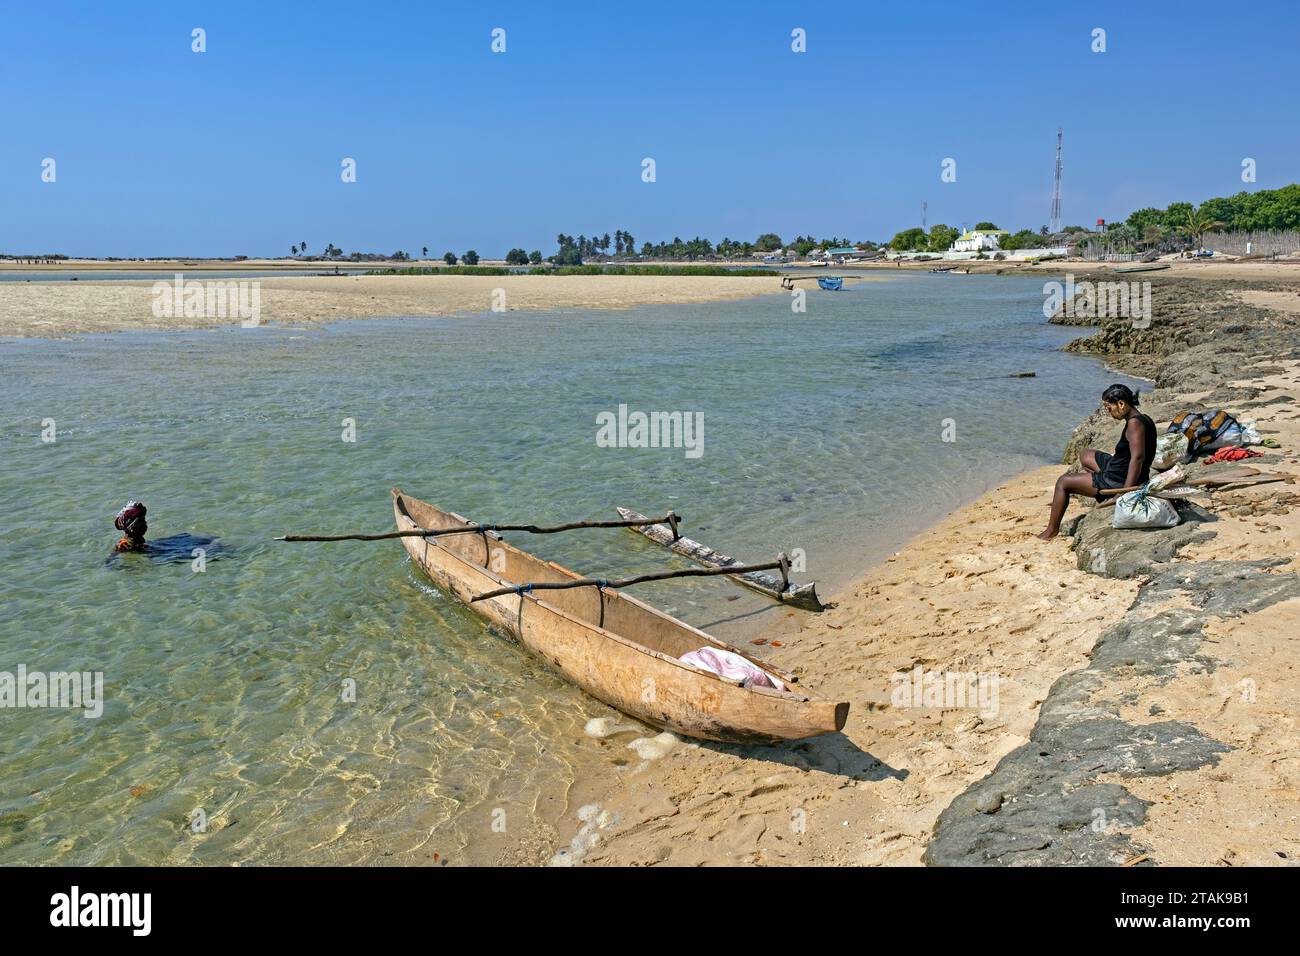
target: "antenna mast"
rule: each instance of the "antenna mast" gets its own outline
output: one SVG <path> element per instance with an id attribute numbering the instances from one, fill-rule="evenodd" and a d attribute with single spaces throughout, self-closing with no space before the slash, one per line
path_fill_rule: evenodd
<path id="1" fill-rule="evenodd" d="M 1058 128 L 1057 139 L 1054 183 L 1049 230 L 1054 234 L 1059 233 L 1062 227 L 1061 222 L 1061 187 L 1062 165 L 1062 146 L 1063 130 Z"/>

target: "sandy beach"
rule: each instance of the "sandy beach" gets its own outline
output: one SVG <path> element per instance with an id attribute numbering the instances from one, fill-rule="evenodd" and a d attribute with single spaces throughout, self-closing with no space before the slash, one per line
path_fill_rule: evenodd
<path id="1" fill-rule="evenodd" d="M 838 606 L 820 616 L 788 611 L 754 649 L 828 696 L 852 703 L 845 732 L 781 748 L 723 746 L 666 738 L 629 723 L 608 726 L 601 744 L 612 756 L 609 778 L 574 781 L 554 847 L 539 839 L 506 851 L 499 863 L 854 865 L 1073 863 L 1287 864 L 1300 852 L 1296 712 L 1300 704 L 1300 586 L 1288 566 L 1300 544 L 1296 486 L 1276 483 L 1216 494 L 1205 515 L 1168 532 L 1120 532 L 1143 540 L 1107 538 L 1107 513 L 1074 503 L 1063 537 L 1046 544 L 1036 538 L 1059 465 L 1025 473 L 949 516 L 832 598 Z M 1281 443 L 1259 467 L 1300 476 L 1300 264 L 1189 263 L 1138 277 L 1155 285 L 1156 321 L 1139 335 L 1121 321 L 1085 328 L 1071 348 L 1156 383 L 1142 405 L 1162 426 L 1181 407 L 1225 407 Z M 278 277 L 260 279 L 262 321 L 294 325 L 371 317 L 473 314 L 491 310 L 495 290 L 504 290 L 506 309 L 626 308 L 641 304 L 718 301 L 780 292 L 775 277 L 505 276 Z M 230 325 L 230 320 L 154 316 L 150 281 L 0 282 L 0 335 L 59 337 L 77 333 Z M 995 696 L 979 707 L 897 703 L 898 674 L 972 675 L 997 679 Z M 1085 446 L 1112 447 L 1115 424 L 1094 417 L 1060 440 L 1068 462 Z M 1085 263 L 1050 263 L 1032 270 L 1083 277 Z"/>
<path id="2" fill-rule="evenodd" d="M 288 325 L 380 317 L 441 316 L 489 312 L 498 304 L 506 310 L 623 309 L 645 304 L 691 303 L 744 298 L 780 292 L 778 278 L 730 276 L 470 276 L 345 276 L 259 278 L 261 322 Z M 83 282 L 0 282 L 0 336 L 57 337 L 71 334 L 148 329 L 200 328 L 234 324 L 230 318 L 174 315 L 159 318 L 152 309 L 154 282 L 100 280 Z"/>
<path id="3" fill-rule="evenodd" d="M 1296 712 L 1300 699 L 1300 582 L 1290 565 L 1300 545 L 1300 496 L 1289 482 L 1219 491 L 1205 512 L 1166 532 L 1113 532 L 1107 510 L 1076 502 L 1067 516 L 1067 534 L 1048 544 L 1037 540 L 1058 466 L 1024 474 L 948 517 L 838 596 L 838 607 L 817 617 L 789 612 L 760 653 L 852 707 L 843 737 L 815 738 L 789 748 L 739 748 L 679 741 L 659 757 L 630 766 L 616 787 L 572 817 L 558 860 L 603 865 L 705 864 L 836 865 L 1124 864 L 1288 865 L 1300 854 Z M 1105 354 L 1119 368 L 1132 363 L 1158 381 L 1143 405 L 1161 426 L 1178 407 L 1226 407 L 1282 445 L 1258 461 L 1261 470 L 1300 476 L 1300 334 L 1293 311 L 1245 307 L 1241 289 L 1215 291 L 1177 278 L 1164 289 L 1152 335 L 1168 338 L 1160 357 Z M 915 671 L 997 676 L 997 707 L 898 706 L 894 678 Z M 1114 444 L 1114 423 L 1094 417 L 1081 426 L 1069 448 Z M 637 743 L 632 732 L 609 738 L 609 746 Z M 1294 296 L 1299 288 L 1260 290 L 1269 297 Z"/>

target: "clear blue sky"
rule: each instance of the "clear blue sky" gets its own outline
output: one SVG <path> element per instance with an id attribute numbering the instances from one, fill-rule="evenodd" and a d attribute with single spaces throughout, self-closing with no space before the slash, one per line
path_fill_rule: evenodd
<path id="1" fill-rule="evenodd" d="M 1300 179 L 1300 112 L 1295 95 L 1300 29 L 1299 2 L 1057 3 L 607 3 L 590 5 L 433 3 L 28 3 L 4 0 L 0 26 L 0 252 L 61 252 L 74 255 L 283 255 L 300 239 L 319 252 L 330 241 L 349 251 L 477 251 L 497 257 L 513 245 L 553 253 L 555 235 L 628 230 L 640 241 L 692 237 L 751 239 L 764 230 L 878 240 L 918 223 L 926 199 L 930 224 L 992 220 L 1005 228 L 1040 227 L 1049 215 L 1055 129 L 1065 127 L 1063 216 L 1067 224 L 1124 218 L 1133 208 L 1284 185 Z M 342 158 L 357 159 L 358 183 L 340 182 Z M 794 27 L 807 29 L 808 53 L 790 52 Z M 207 29 L 207 53 L 191 53 L 192 28 Z M 492 28 L 506 29 L 507 53 L 490 52 Z M 939 181 L 944 157 L 957 159 L 957 182 Z M 1092 28 L 1106 29 L 1107 52 L 1090 52 Z M 1245 156 L 1259 164 L 1256 184 L 1239 179 Z M 656 159 L 658 182 L 642 183 L 640 162 Z M 41 161 L 57 161 L 57 183 L 41 183 Z"/>

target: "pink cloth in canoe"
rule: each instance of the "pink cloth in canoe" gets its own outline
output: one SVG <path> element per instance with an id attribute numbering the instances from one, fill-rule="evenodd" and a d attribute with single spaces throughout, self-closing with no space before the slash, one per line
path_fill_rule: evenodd
<path id="1" fill-rule="evenodd" d="M 786 690 L 784 684 L 750 661 L 733 652 L 711 647 L 705 647 L 698 650 L 689 652 L 681 656 L 680 660 L 728 679 L 744 681 L 745 686 L 769 687 L 782 691 Z"/>

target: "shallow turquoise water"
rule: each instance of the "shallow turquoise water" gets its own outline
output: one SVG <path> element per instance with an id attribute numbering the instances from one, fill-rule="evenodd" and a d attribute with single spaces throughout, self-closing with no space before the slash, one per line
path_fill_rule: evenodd
<path id="1" fill-rule="evenodd" d="M 583 736 L 584 722 L 611 712 L 560 680 L 413 574 L 397 542 L 291 545 L 269 540 L 283 532 L 389 530 L 392 485 L 481 521 L 542 523 L 613 515 L 619 503 L 653 514 L 675 507 L 687 533 L 750 561 L 799 547 L 825 595 L 926 524 L 1011 474 L 1058 457 L 1072 427 L 1116 376 L 1092 360 L 1056 351 L 1075 333 L 1045 324 L 1040 279 L 928 276 L 864 283 L 839 293 L 810 293 L 808 314 L 792 315 L 786 296 L 704 305 L 361 322 L 298 330 L 271 328 L 80 337 L 66 341 L 0 341 L 1 670 L 102 670 L 107 701 L 97 721 L 63 709 L 0 709 L 0 863 L 433 862 L 512 858 L 545 841 L 571 779 L 631 754 Z M 768 624 L 773 613 L 761 599 L 718 579 L 639 587 L 636 595 L 732 639 Z M 583 572 L 613 575 L 685 565 L 631 533 L 615 529 L 512 540 Z M 202 573 L 133 556 L 107 563 L 114 512 L 131 496 L 148 502 L 151 538 L 185 532 L 216 535 L 222 544 Z M 704 413 L 704 454 L 692 460 L 680 449 L 597 448 L 596 415 L 618 407 Z M 211 818 L 207 833 L 190 832 L 196 807 Z M 41 443 L 43 419 L 56 421 L 57 442 Z M 356 703 L 339 700 L 344 680 L 356 680 Z M 341 441 L 344 419 L 355 420 L 356 442 Z M 941 441 L 945 418 L 955 421 L 956 442 Z"/>

